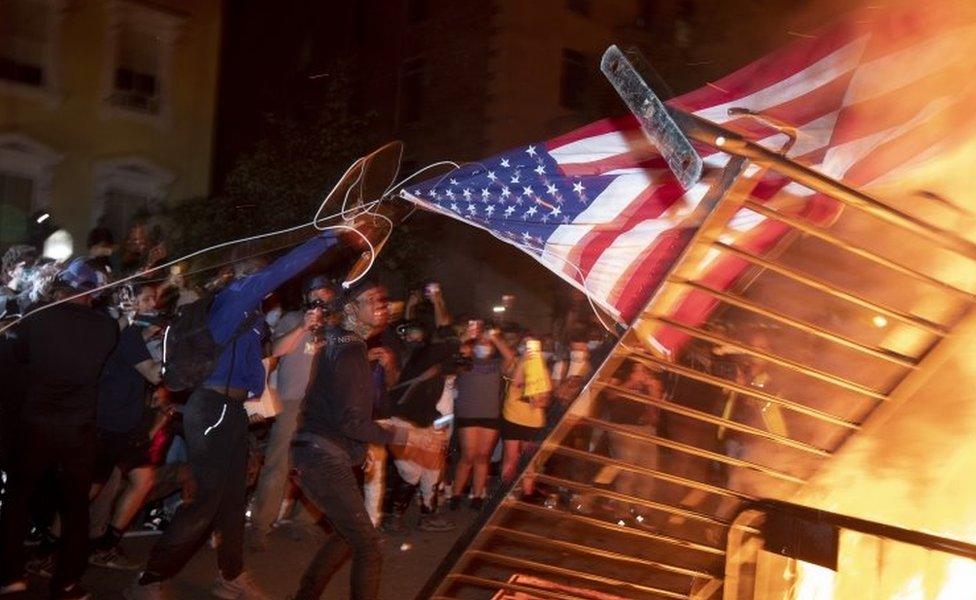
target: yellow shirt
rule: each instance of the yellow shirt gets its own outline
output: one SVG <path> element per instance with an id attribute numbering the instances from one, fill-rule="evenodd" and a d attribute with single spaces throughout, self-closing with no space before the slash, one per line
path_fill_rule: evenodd
<path id="1" fill-rule="evenodd" d="M 538 428 L 545 426 L 546 413 L 545 409 L 540 407 L 533 407 L 524 396 L 525 388 L 525 380 L 529 380 L 532 390 L 538 393 L 547 393 L 551 391 L 551 385 L 545 365 L 540 356 L 529 356 L 524 359 L 519 373 L 510 381 L 502 409 L 503 418 L 509 422 L 527 427 Z"/>

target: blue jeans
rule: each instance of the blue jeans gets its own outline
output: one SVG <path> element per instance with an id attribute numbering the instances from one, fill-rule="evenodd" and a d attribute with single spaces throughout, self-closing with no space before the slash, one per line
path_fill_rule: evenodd
<path id="1" fill-rule="evenodd" d="M 378 599 L 382 558 L 379 535 L 368 516 L 350 458 L 345 450 L 329 440 L 304 434 L 296 441 L 292 451 L 292 462 L 297 483 L 305 495 L 327 518 L 334 530 L 324 542 L 303 575 L 296 600 L 318 600 L 334 574 L 351 554 L 352 558 L 351 583 L 351 596 L 353 600 L 374 600 Z"/>

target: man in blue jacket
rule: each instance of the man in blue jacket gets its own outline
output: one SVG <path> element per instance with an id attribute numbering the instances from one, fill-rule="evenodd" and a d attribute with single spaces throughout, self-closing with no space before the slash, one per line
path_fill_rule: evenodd
<path id="1" fill-rule="evenodd" d="M 163 582 L 176 574 L 190 559 L 213 527 L 218 535 L 218 575 L 212 591 L 213 596 L 230 599 L 266 599 L 243 568 L 243 555 L 248 421 L 243 402 L 249 397 L 262 395 L 266 375 L 262 363 L 262 343 L 268 330 L 260 310 L 262 299 L 305 269 L 337 242 L 335 234 L 328 232 L 312 238 L 256 273 L 233 281 L 214 298 L 207 321 L 215 342 L 225 348 L 213 371 L 190 397 L 184 409 L 183 420 L 190 464 L 195 485 L 191 499 L 180 506 L 171 523 L 152 551 L 146 569 L 136 583 L 125 592 L 126 599 L 165 599 Z"/>

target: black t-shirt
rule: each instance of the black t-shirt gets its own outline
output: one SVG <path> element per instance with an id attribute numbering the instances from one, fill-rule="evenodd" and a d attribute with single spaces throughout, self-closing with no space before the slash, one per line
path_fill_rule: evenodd
<path id="1" fill-rule="evenodd" d="M 118 336 L 118 326 L 111 318 L 88 307 L 72 303 L 64 303 L 33 314 L 16 325 L 14 351 L 17 360 L 26 365 L 26 391 L 21 415 L 25 421 L 66 425 L 77 425 L 94 422 L 96 410 L 98 381 L 106 360 L 114 347 Z"/>
<path id="2" fill-rule="evenodd" d="M 457 343 L 441 342 L 426 345 L 414 351 L 411 355 L 401 374 L 397 385 L 389 391 L 389 399 L 393 414 L 421 427 L 429 427 L 438 416 L 436 406 L 441 397 L 444 388 L 445 376 L 455 371 L 455 356 L 458 350 Z"/>
<path id="3" fill-rule="evenodd" d="M 147 382 L 134 366 L 151 358 L 143 336 L 143 326 L 130 325 L 120 333 L 118 343 L 106 362 L 99 384 L 97 423 L 101 429 L 121 433 L 131 432 L 141 424 L 144 411 Z"/>
<path id="4" fill-rule="evenodd" d="M 361 464 L 365 457 L 365 443 L 389 444 L 394 440 L 394 433 L 381 428 L 372 418 L 374 386 L 371 382 L 370 368 L 366 355 L 366 347 L 362 339 L 352 333 L 336 327 L 328 327 L 324 330 L 325 346 L 317 353 L 314 369 L 300 417 L 299 433 L 311 433 L 333 440 L 348 453 L 354 464 Z"/>

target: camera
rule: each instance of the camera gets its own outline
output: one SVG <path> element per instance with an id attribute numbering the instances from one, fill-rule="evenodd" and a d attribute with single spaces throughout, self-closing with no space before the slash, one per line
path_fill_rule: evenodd
<path id="1" fill-rule="evenodd" d="M 145 327 L 154 326 L 162 328 L 168 324 L 169 320 L 166 314 L 156 312 L 151 313 L 136 313 L 131 318 L 131 324 Z"/>
<path id="2" fill-rule="evenodd" d="M 321 310 L 326 317 L 337 312 L 336 302 L 328 301 L 317 298 L 305 302 L 305 307 L 307 311 L 314 310 Z"/>

